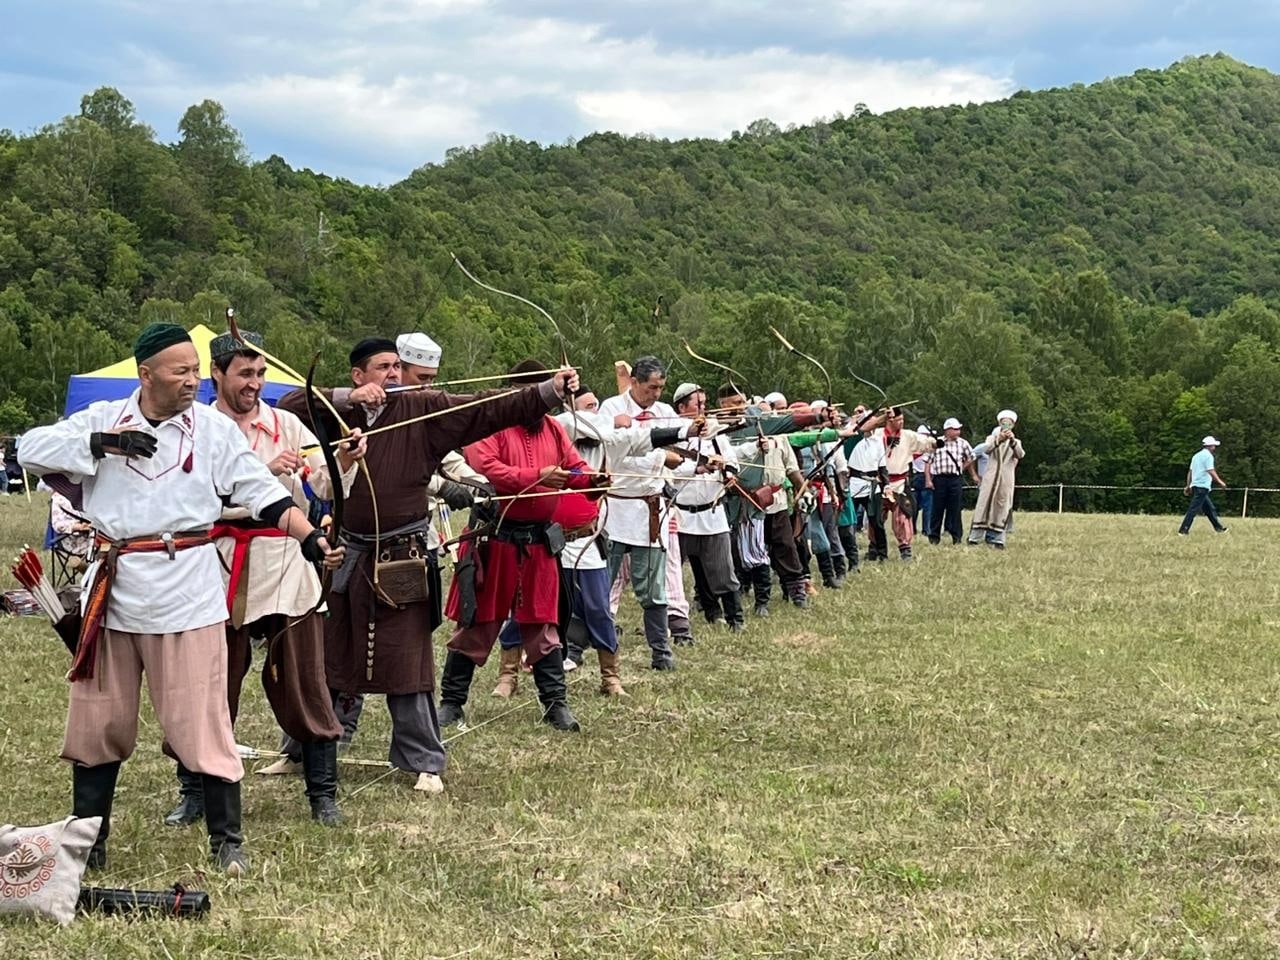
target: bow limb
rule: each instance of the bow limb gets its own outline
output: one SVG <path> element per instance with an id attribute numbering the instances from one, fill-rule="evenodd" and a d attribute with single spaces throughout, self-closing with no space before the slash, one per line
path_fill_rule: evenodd
<path id="1" fill-rule="evenodd" d="M 832 380 L 824 365 L 814 357 L 798 349 L 771 324 L 769 329 L 788 351 L 806 360 L 817 367 L 821 372 L 825 380 L 827 388 L 827 394 L 826 399 L 828 403 L 832 402 L 834 392 Z"/>
<path id="2" fill-rule="evenodd" d="M 314 375 L 320 354 L 315 355 L 305 376 L 260 346 L 246 341 L 241 334 L 233 309 L 228 307 L 226 313 L 228 328 L 234 340 L 244 348 L 255 352 L 278 370 L 303 383 L 308 412 L 318 439 L 322 433 L 318 411 L 313 405 L 316 401 L 331 414 L 344 438 L 350 436 L 351 430 L 327 396 L 314 383 Z M 374 523 L 375 557 L 380 539 L 380 522 L 378 513 L 377 496 L 369 469 L 362 458 L 358 463 L 369 490 Z M 340 494 L 341 480 L 340 471 L 336 466 L 336 459 L 331 463 L 327 454 L 324 461 L 331 472 L 331 484 Z M 373 587 L 376 593 L 380 593 L 379 574 L 375 563 Z M 340 524 L 335 516 L 333 529 L 338 530 Z M 327 450 L 331 443 L 321 443 Z M 335 504 L 339 501 L 335 492 Z"/>

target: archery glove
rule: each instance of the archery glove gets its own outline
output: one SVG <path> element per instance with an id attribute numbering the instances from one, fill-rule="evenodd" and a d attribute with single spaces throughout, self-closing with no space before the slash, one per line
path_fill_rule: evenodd
<path id="1" fill-rule="evenodd" d="M 151 458 L 157 449 L 157 441 L 155 437 L 142 431 L 126 430 L 117 433 L 105 432 L 94 432 L 90 434 L 90 448 L 92 456 L 96 459 L 102 459 L 108 454 L 112 454 L 131 457 Z"/>
<path id="2" fill-rule="evenodd" d="M 305 538 L 301 545 L 301 551 L 305 559 L 313 563 L 322 563 L 326 554 L 319 544 L 319 540 L 325 537 L 323 530 L 315 529 Z"/>

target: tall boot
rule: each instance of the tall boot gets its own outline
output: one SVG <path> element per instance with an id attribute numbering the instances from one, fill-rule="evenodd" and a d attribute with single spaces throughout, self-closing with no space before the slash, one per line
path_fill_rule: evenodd
<path id="1" fill-rule="evenodd" d="M 839 586 L 843 586 L 847 572 L 847 561 L 844 554 L 835 555 L 833 552 L 832 557 L 835 583 Z"/>
<path id="2" fill-rule="evenodd" d="M 754 587 L 755 609 L 755 615 L 763 619 L 769 615 L 769 606 L 772 590 L 772 570 L 768 564 L 762 564 L 750 570 Z"/>
<path id="3" fill-rule="evenodd" d="M 209 834 L 211 855 L 220 868 L 230 877 L 237 878 L 244 876 L 249 870 L 249 861 L 243 850 L 241 791 L 239 782 L 230 782 L 208 774 L 202 776 L 206 811 L 205 816 Z"/>
<path id="4" fill-rule="evenodd" d="M 565 665 L 566 671 L 575 669 L 584 662 L 586 648 L 589 644 L 589 637 L 585 622 L 577 616 L 572 616 L 569 621 L 565 636 L 567 651 L 565 657 Z"/>
<path id="5" fill-rule="evenodd" d="M 859 568 L 859 551 L 853 526 L 838 526 L 838 532 L 845 555 L 845 559 L 849 573 L 857 572 Z"/>
<path id="6" fill-rule="evenodd" d="M 836 571 L 833 555 L 829 552 L 815 553 L 822 579 L 823 586 L 830 589 L 837 589 L 841 586 L 836 581 Z"/>
<path id="7" fill-rule="evenodd" d="M 567 705 L 567 687 L 563 665 L 563 655 L 561 649 L 556 648 L 533 664 L 532 672 L 539 699 L 543 707 L 543 721 L 562 731 L 579 731 L 581 727 Z"/>
<path id="8" fill-rule="evenodd" d="M 742 633 L 746 629 L 744 613 L 739 592 L 735 590 L 720 595 L 719 599 L 723 608 L 725 619 L 731 633 Z"/>
<path id="9" fill-rule="evenodd" d="M 521 647 L 507 648 L 503 646 L 500 650 L 499 671 L 498 680 L 492 692 L 493 697 L 508 699 L 517 692 L 518 680 L 520 671 Z"/>
<path id="10" fill-rule="evenodd" d="M 810 604 L 805 580 L 802 578 L 794 581 L 784 586 L 784 591 L 793 605 L 801 609 L 808 608 Z"/>
<path id="11" fill-rule="evenodd" d="M 443 728 L 465 720 L 463 708 L 468 698 L 470 687 L 475 669 L 475 663 L 469 658 L 455 651 L 449 650 L 442 672 L 440 687 L 440 705 L 437 713 L 439 725 Z M 519 647 L 515 653 L 519 657 Z"/>
<path id="12" fill-rule="evenodd" d="M 628 696 L 621 683 L 619 663 L 616 651 L 611 652 L 601 648 L 596 650 L 599 663 L 601 677 L 600 694 L 607 696 Z"/>
<path id="13" fill-rule="evenodd" d="M 121 764 L 116 762 L 92 766 L 73 765 L 73 815 L 80 818 L 102 817 L 98 835 L 90 851 L 87 862 L 87 869 L 100 870 L 107 866 L 107 840 L 110 833 L 110 819 L 116 784 Z"/>
<path id="14" fill-rule="evenodd" d="M 204 801 L 201 776 L 189 770 L 179 761 L 177 765 L 177 777 L 179 784 L 179 803 L 163 820 L 166 826 L 180 827 L 196 823 L 204 818 Z"/>
<path id="15" fill-rule="evenodd" d="M 651 668 L 657 670 L 675 670 L 675 658 L 668 639 L 668 626 L 667 605 L 643 608 L 644 632 L 651 650 Z"/>
<path id="16" fill-rule="evenodd" d="M 310 805 L 312 818 L 325 826 L 336 826 L 342 822 L 343 818 L 336 799 L 338 784 L 337 741 L 302 743 L 302 759 L 307 797 Z"/>

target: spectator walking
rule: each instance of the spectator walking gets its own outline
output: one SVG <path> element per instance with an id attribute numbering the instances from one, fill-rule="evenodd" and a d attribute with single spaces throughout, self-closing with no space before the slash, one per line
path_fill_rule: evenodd
<path id="1" fill-rule="evenodd" d="M 1201 450 L 1192 457 L 1189 467 L 1185 494 L 1191 497 L 1191 502 L 1178 531 L 1179 535 L 1188 535 L 1192 524 L 1197 515 L 1203 512 L 1217 533 L 1226 533 L 1228 528 L 1222 524 L 1210 495 L 1213 482 L 1225 489 L 1226 485 L 1215 469 L 1215 452 L 1220 443 L 1211 435 L 1203 438 Z"/>

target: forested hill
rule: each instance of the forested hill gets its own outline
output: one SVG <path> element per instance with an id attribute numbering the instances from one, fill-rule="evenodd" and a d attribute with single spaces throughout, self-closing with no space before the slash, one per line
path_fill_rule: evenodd
<path id="1" fill-rule="evenodd" d="M 422 168 L 392 188 L 364 187 L 290 167 L 278 157 L 252 164 L 222 107 L 208 100 L 185 112 L 176 144 L 159 143 L 122 93 L 106 87 L 85 96 L 80 114 L 26 136 L 0 132 L 0 336 L 10 347 L 0 368 L 0 433 L 52 418 L 62 406 L 67 376 L 120 358 L 141 323 L 158 318 L 217 326 L 228 302 L 284 356 L 300 366 L 319 348 L 326 379 L 344 378 L 346 348 L 358 335 L 425 329 L 445 345 L 448 375 L 496 371 L 529 354 L 557 356 L 560 348 L 542 317 L 446 271 L 451 249 L 484 280 L 547 306 L 566 334 L 568 355 L 594 381 L 612 381 L 611 360 L 651 351 L 677 361 L 673 378 L 715 384 L 718 373 L 687 358 L 680 341 L 741 371 L 758 392 L 781 386 L 809 400 L 828 391 L 814 367 L 787 355 L 767 330 L 772 323 L 831 370 L 838 399 L 873 398 L 850 374 L 880 383 L 892 396 L 916 398 L 930 422 L 951 413 L 984 431 L 1001 405 L 1017 408 L 1030 455 L 1022 480 L 1098 483 L 1181 482 L 1187 458 L 1207 431 L 1224 439 L 1219 461 L 1232 483 L 1280 486 L 1280 463 L 1265 446 L 1280 427 L 1280 78 L 1219 54 L 1088 86 L 1029 93 L 986 105 L 871 114 L 851 103 L 849 116 L 785 131 L 764 120 L 727 140 L 668 141 L 601 133 L 555 148 L 503 137 Z"/>

